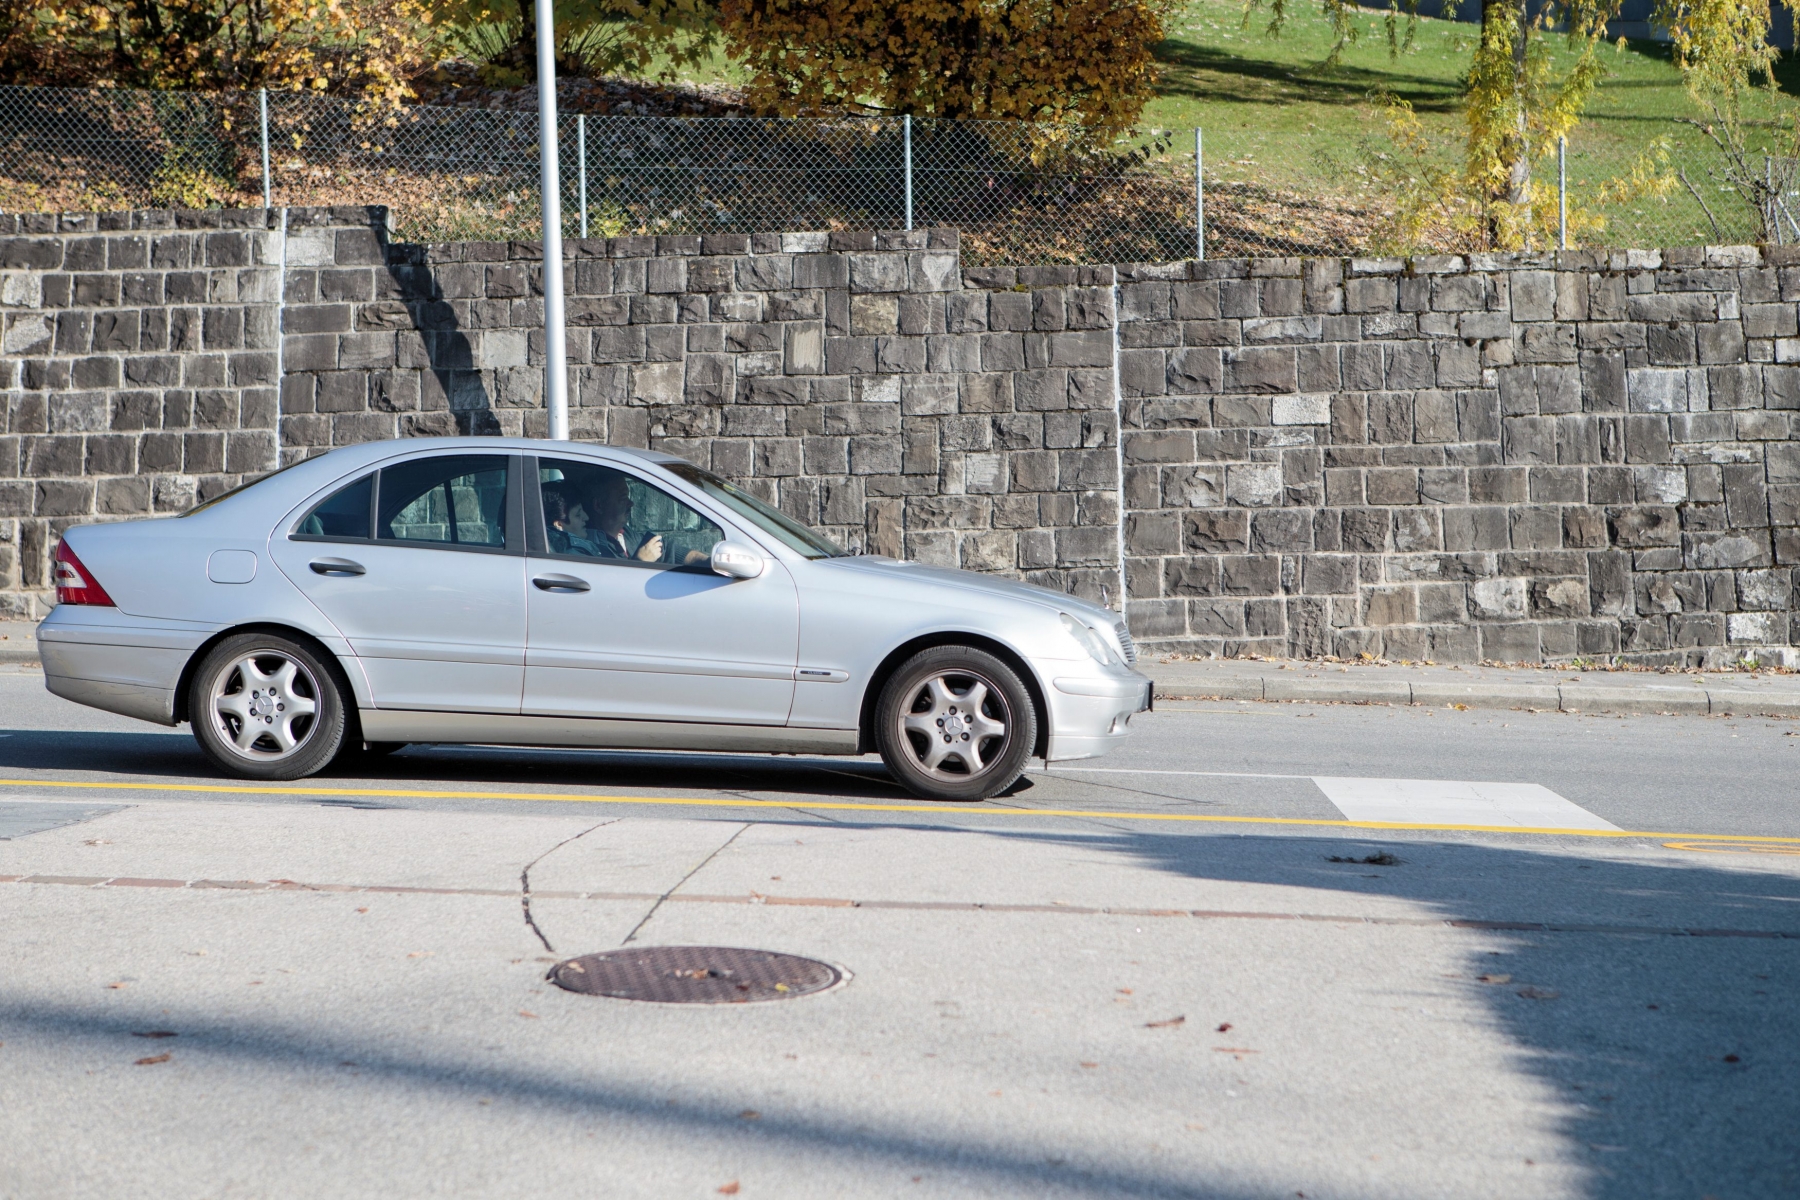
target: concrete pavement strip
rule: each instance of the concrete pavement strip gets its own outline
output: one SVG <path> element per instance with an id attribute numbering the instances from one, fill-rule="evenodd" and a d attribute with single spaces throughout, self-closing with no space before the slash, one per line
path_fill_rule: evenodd
<path id="1" fill-rule="evenodd" d="M 1615 935 L 1800 940 L 1800 931 L 1491 920 L 1424 917 L 1418 918 L 1299 912 L 1200 910 L 1047 904 L 882 900 L 821 897 L 786 897 L 763 894 L 733 895 L 555 890 L 523 892 L 498 889 L 394 885 L 307 883 L 286 879 L 264 881 L 39 875 L 22 876 L 0 875 L 0 884 L 49 885 L 94 888 L 141 888 L 306 893 L 506 897 L 528 895 L 534 900 L 585 900 L 695 904 L 758 905 L 843 909 L 893 909 L 1002 914 L 1016 913 L 1219 920 L 1266 920 L 1452 928 L 1497 931 Z"/>
<path id="2" fill-rule="evenodd" d="M 1308 661 L 1179 660 L 1141 662 L 1138 668 L 1153 678 L 1157 700 L 1207 701 L 1212 700 L 1315 702 L 1656 715 L 1666 714 L 1800 717 L 1800 676 L 1753 673 L 1692 675 L 1620 672 L 1574 672 L 1532 668 L 1342 665 Z"/>

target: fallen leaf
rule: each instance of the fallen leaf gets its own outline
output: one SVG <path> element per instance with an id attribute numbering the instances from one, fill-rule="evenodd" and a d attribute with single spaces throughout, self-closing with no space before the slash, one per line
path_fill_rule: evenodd
<path id="1" fill-rule="evenodd" d="M 1517 993 L 1520 997 L 1533 1000 L 1550 1000 L 1558 998 L 1560 994 L 1557 990 L 1540 988 L 1533 986 L 1529 986 L 1519 989 Z"/>
<path id="2" fill-rule="evenodd" d="M 1159 1028 L 1169 1028 L 1178 1026 L 1185 1023 L 1185 1015 L 1178 1015 L 1178 1016 L 1165 1020 L 1146 1023 L 1145 1027 L 1154 1029 Z"/>
<path id="3" fill-rule="evenodd" d="M 1216 1027 L 1216 1031 L 1221 1033 L 1229 1031 L 1233 1028 L 1232 1024 L 1228 1022 L 1224 1022 Z"/>
<path id="4" fill-rule="evenodd" d="M 752 1121 L 760 1119 L 761 1115 L 759 1111 L 752 1109 L 746 1109 L 738 1114 L 740 1120 L 745 1120 Z"/>
<path id="5" fill-rule="evenodd" d="M 157 1039 L 172 1038 L 178 1036 L 177 1032 L 162 1030 L 152 1030 L 154 1031 L 134 1032 L 132 1036 L 151 1039 Z"/>
<path id="6" fill-rule="evenodd" d="M 1512 977 L 1508 974 L 1483 974 L 1476 977 L 1478 982 L 1497 985 L 1511 982 Z"/>
<path id="7" fill-rule="evenodd" d="M 147 1057 L 135 1060 L 134 1065 L 151 1065 L 158 1064 L 169 1061 L 173 1056 L 169 1053 L 164 1053 L 160 1055 Z"/>
<path id="8" fill-rule="evenodd" d="M 517 1014 L 523 1018 L 532 1019 L 538 1019 L 538 1014 L 527 1010 L 519 1010 Z"/>
<path id="9" fill-rule="evenodd" d="M 740 1191 L 740 1185 L 738 1181 L 734 1180 L 723 1185 L 716 1189 L 718 1194 L 735 1195 Z"/>

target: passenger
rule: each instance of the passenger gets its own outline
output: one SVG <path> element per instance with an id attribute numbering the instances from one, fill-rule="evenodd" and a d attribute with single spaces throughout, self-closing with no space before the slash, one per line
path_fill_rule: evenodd
<path id="1" fill-rule="evenodd" d="M 584 504 L 573 500 L 562 488 L 544 487 L 542 494 L 546 525 L 546 537 L 552 552 L 593 556 L 603 556 L 603 551 L 593 538 L 592 532 L 588 527 L 588 515 Z"/>

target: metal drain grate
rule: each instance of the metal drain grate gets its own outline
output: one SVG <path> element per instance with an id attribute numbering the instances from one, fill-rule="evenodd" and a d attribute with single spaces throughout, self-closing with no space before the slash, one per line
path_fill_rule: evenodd
<path id="1" fill-rule="evenodd" d="M 785 999 L 826 990 L 840 981 L 842 972 L 827 963 L 788 954 L 728 947 L 670 946 L 626 949 L 580 956 L 558 963 L 547 976 L 557 986 L 576 993 L 642 1001 L 707 1004 L 740 1003 Z"/>

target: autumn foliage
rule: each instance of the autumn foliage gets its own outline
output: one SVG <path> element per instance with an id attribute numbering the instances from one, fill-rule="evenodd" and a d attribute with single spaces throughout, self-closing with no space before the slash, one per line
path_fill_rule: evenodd
<path id="1" fill-rule="evenodd" d="M 1156 76 L 1151 47 L 1163 37 L 1164 0 L 722 0 L 720 17 L 730 50 L 751 72 L 750 99 L 763 111 L 788 116 L 843 108 L 925 116 L 1071 122 L 1099 131 L 1120 131 L 1131 125 L 1150 96 Z"/>
<path id="2" fill-rule="evenodd" d="M 421 0 L 90 0 L 42 3 L 37 0 L 0 0 L 0 68 L 8 82 L 111 86 L 158 89 L 233 90 L 258 87 L 356 93 L 395 101 L 410 95 L 408 80 L 433 59 L 438 46 L 429 11 Z"/>

